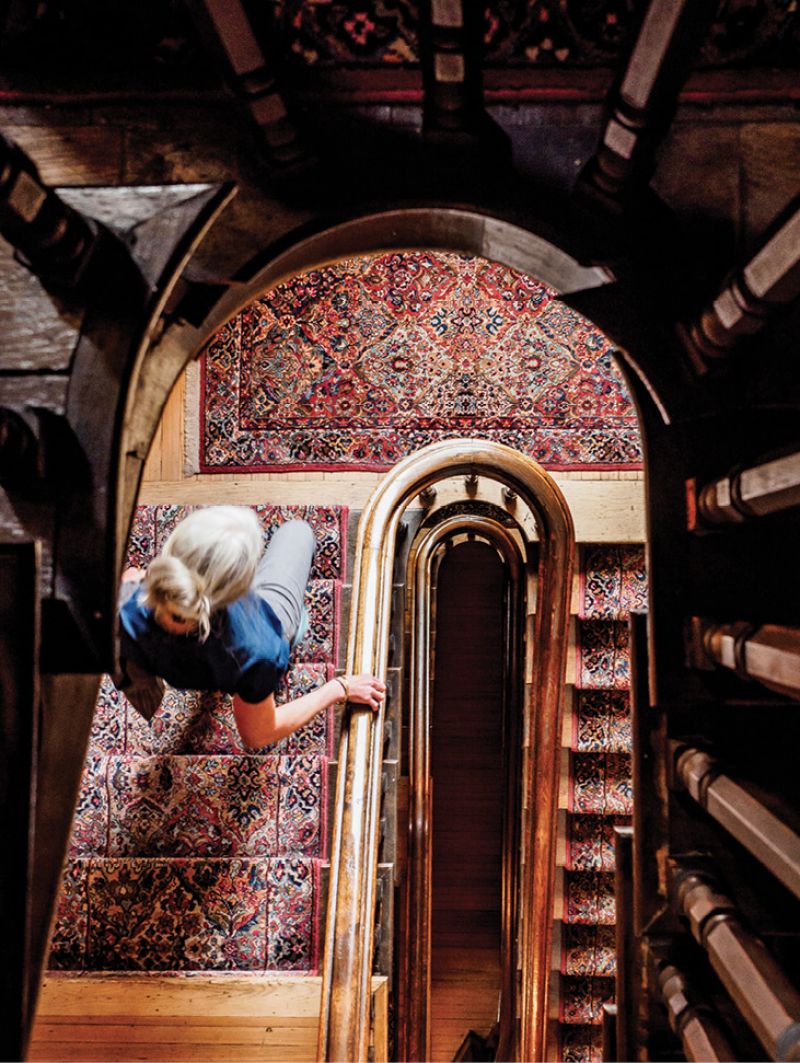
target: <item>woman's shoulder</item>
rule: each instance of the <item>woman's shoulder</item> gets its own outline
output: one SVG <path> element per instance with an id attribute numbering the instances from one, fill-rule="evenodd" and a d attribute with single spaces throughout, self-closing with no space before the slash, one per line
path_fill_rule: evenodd
<path id="1" fill-rule="evenodd" d="M 122 626 L 132 635 L 150 626 L 152 619 L 152 610 L 143 604 L 139 585 L 135 584 L 121 602 L 119 610 Z"/>
<path id="2" fill-rule="evenodd" d="M 279 621 L 269 604 L 251 590 L 225 609 L 224 623 L 227 637 L 233 641 L 249 643 L 255 640 L 260 643 L 271 638 L 278 640 L 283 639 L 283 631 Z"/>

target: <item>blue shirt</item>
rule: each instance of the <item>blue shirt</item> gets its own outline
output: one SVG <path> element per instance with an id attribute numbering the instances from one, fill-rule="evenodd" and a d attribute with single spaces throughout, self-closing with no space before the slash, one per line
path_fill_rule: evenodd
<path id="1" fill-rule="evenodd" d="M 136 663 L 141 668 L 180 689 L 219 691 L 238 695 L 249 703 L 259 702 L 274 692 L 287 668 L 290 651 L 289 641 L 283 636 L 281 623 L 268 603 L 252 592 L 213 615 L 208 639 L 201 643 L 196 633 L 178 635 L 167 632 L 156 623 L 152 610 L 142 605 L 137 590 L 120 609 L 121 631 L 121 656 Z"/>

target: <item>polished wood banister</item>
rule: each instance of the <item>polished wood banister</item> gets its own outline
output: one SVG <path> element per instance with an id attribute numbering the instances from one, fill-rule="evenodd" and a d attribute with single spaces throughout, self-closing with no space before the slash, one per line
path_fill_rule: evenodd
<path id="1" fill-rule="evenodd" d="M 773 1060 L 800 1060 L 800 994 L 768 951 L 761 939 L 744 925 L 734 904 L 706 874 L 687 868 L 677 872 L 676 891 L 679 909 L 688 919 L 693 936 L 706 951 L 712 966 L 741 1014 Z"/>
<path id="2" fill-rule="evenodd" d="M 522 841 L 525 875 L 521 893 L 526 906 L 521 937 L 522 999 L 520 1059 L 544 1058 L 555 868 L 555 819 L 557 799 L 562 696 L 574 542 L 572 519 L 562 493 L 547 472 L 524 455 L 502 444 L 467 439 L 439 441 L 404 459 L 384 478 L 362 514 L 358 527 L 347 671 L 384 674 L 387 665 L 393 559 L 400 516 L 413 498 L 439 480 L 459 475 L 481 474 L 510 488 L 535 512 L 540 539 L 539 599 L 534 630 L 538 666 L 533 677 L 530 749 L 523 781 L 523 807 L 530 809 L 530 823 Z M 331 860 L 331 877 L 326 928 L 318 1051 L 320 1059 L 365 1060 L 368 1037 L 368 989 L 372 963 L 374 890 L 383 714 L 350 704 L 341 739 Z"/>
<path id="3" fill-rule="evenodd" d="M 617 825 L 613 827 L 615 858 L 615 903 L 616 907 L 615 938 L 617 968 L 615 981 L 616 1025 L 615 1045 L 618 1060 L 634 1059 L 637 1042 L 637 1026 L 636 989 L 638 982 L 634 928 L 633 846 L 634 832 L 633 827 Z"/>
<path id="4" fill-rule="evenodd" d="M 406 1060 L 424 1060 L 430 1057 L 430 980 L 432 847 L 430 837 L 433 801 L 429 739 L 430 717 L 430 678 L 428 664 L 431 647 L 431 617 L 429 605 L 431 570 L 435 552 L 442 543 L 434 528 L 425 538 L 416 551 L 411 578 L 413 589 L 413 616 L 411 628 L 411 703 L 409 707 L 409 784 L 406 927 L 406 935 L 400 960 L 398 994 L 403 1000 L 403 1028 L 398 1030 L 399 1058 Z"/>
<path id="5" fill-rule="evenodd" d="M 704 525 L 720 525 L 743 522 L 747 520 L 789 510 L 800 506 L 800 451 L 764 460 L 732 471 L 726 475 L 699 487 L 694 480 L 687 482 L 688 518 L 689 530 L 702 530 Z"/>
<path id="6" fill-rule="evenodd" d="M 669 124 L 669 119 L 676 105 L 682 83 L 688 75 L 693 54 L 700 44 L 713 7 L 705 0 L 701 3 L 684 0 L 661 0 L 647 6 L 625 67 L 609 93 L 607 100 L 608 119 L 596 152 L 582 173 L 577 188 L 578 193 L 599 194 L 623 207 L 626 195 L 633 200 L 645 188 L 655 166 L 656 149 Z"/>
<path id="7" fill-rule="evenodd" d="M 622 1060 L 617 1047 L 618 1008 L 616 1003 L 607 1003 L 602 1004 L 601 1013 L 601 1039 L 602 1053 L 601 1057 L 604 1063 L 618 1063 Z"/>
<path id="8" fill-rule="evenodd" d="M 682 972 L 674 964 L 665 964 L 658 974 L 658 984 L 672 1030 L 680 1037 L 686 1059 L 700 1063 L 722 1063 L 726 1061 L 735 1061 L 737 1058 L 716 1016 L 706 1003 L 700 999 Z"/>
<path id="9" fill-rule="evenodd" d="M 700 805 L 798 897 L 800 897 L 800 835 L 771 809 L 767 807 L 745 787 L 725 772 L 722 764 L 706 751 L 676 742 L 673 746 L 676 779 Z"/>
<path id="10" fill-rule="evenodd" d="M 692 664 L 699 668 L 712 668 L 717 665 L 734 671 L 743 679 L 756 680 L 771 689 L 795 698 L 800 696 L 800 628 L 773 624 L 764 624 L 757 626 L 746 621 L 723 623 L 699 617 L 693 617 L 690 624 L 689 647 Z"/>

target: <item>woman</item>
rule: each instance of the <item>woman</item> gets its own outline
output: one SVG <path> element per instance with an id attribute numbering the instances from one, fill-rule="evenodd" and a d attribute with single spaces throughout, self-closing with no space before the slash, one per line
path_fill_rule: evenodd
<path id="1" fill-rule="evenodd" d="M 217 690 L 232 694 L 234 717 L 244 745 L 256 749 L 285 737 L 337 702 L 345 700 L 378 708 L 385 695 L 385 683 L 371 675 L 338 677 L 292 702 L 277 706 L 273 695 L 287 668 L 291 649 L 303 636 L 307 621 L 303 602 L 314 553 L 314 535 L 310 525 L 300 519 L 283 524 L 275 532 L 263 557 L 261 528 L 253 511 L 245 507 L 221 506 L 195 510 L 172 531 L 158 557 L 149 566 L 143 580 L 137 570 L 129 570 L 122 579 L 132 587 L 120 609 L 122 663 L 125 674 L 120 687 L 145 718 L 151 718 L 160 703 L 164 680 L 181 689 Z"/>

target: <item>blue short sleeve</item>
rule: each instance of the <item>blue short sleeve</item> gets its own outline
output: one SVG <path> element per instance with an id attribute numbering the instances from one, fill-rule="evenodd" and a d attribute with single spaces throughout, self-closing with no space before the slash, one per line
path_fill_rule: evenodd
<path id="1" fill-rule="evenodd" d="M 236 686 L 235 693 L 246 702 L 253 704 L 262 701 L 275 691 L 283 674 L 283 670 L 279 670 L 272 662 L 262 660 L 257 661 L 243 672 Z"/>

